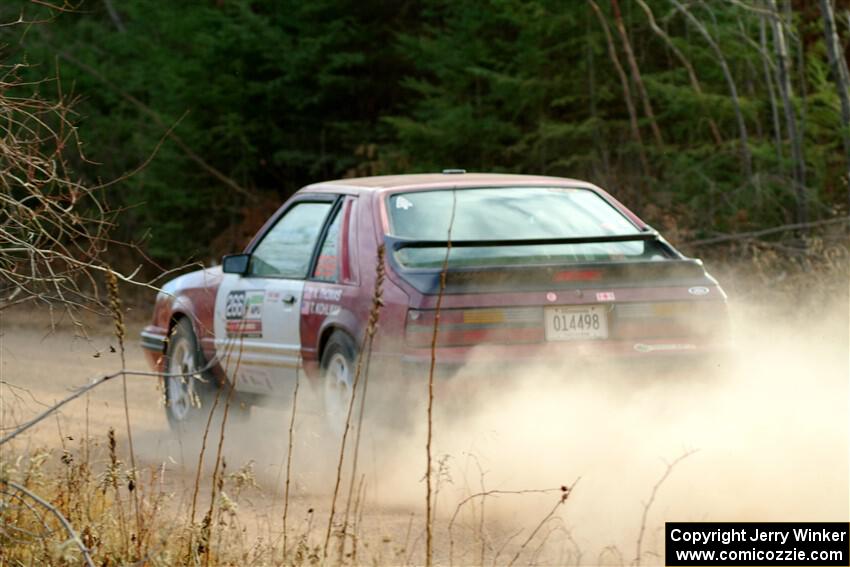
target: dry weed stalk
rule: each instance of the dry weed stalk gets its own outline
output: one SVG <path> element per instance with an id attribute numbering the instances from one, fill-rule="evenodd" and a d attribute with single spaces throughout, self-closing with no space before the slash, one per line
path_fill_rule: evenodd
<path id="1" fill-rule="evenodd" d="M 378 248 L 375 281 L 367 326 L 360 345 L 351 391 L 342 437 L 336 473 L 336 478 L 323 548 L 322 557 L 326 561 L 342 474 L 348 433 L 351 426 L 351 420 L 353 413 L 357 390 L 364 372 L 364 360 L 369 361 L 383 303 L 383 284 L 385 277 L 385 247 L 382 243 Z M 359 447 L 359 432 L 362 428 L 362 422 L 365 400 L 365 391 L 368 381 L 368 373 L 364 374 L 364 384 L 360 409 L 360 416 L 357 439 Z M 343 527 L 342 538 L 344 543 L 345 525 Z M 354 460 L 356 466 L 357 451 L 355 451 Z"/>
<path id="2" fill-rule="evenodd" d="M 228 390 L 221 421 L 216 456 L 211 483 L 210 506 L 203 522 L 202 540 L 205 544 L 204 557 L 204 563 L 205 567 L 209 565 L 211 551 L 209 542 L 212 534 L 212 524 L 216 501 L 216 493 L 221 491 L 221 482 L 219 478 L 219 467 L 223 464 L 222 457 L 226 426 L 233 395 L 238 378 L 244 347 L 243 338 L 239 337 L 239 349 L 233 374 L 233 381 L 226 381 Z M 211 408 L 210 417 L 214 414 L 215 408 Z M 216 400 L 220 395 L 220 389 L 216 395 Z M 230 357 L 228 352 L 227 362 L 229 362 Z M 204 436 L 208 435 L 205 430 Z M 208 428 L 211 420 L 207 424 Z"/>
<path id="3" fill-rule="evenodd" d="M 365 353 L 361 372 L 363 376 L 363 382 L 356 430 L 349 485 L 343 519 L 339 551 L 339 564 L 343 560 L 346 531 L 348 527 L 349 518 L 357 473 L 358 462 L 365 410 L 369 379 L 369 373 L 374 336 L 377 330 L 380 309 L 383 304 L 381 297 L 382 293 L 382 287 L 385 276 L 384 262 L 385 254 L 385 247 L 381 245 L 377 253 L 378 265 L 376 273 L 375 293 L 373 297 L 367 328 L 368 344 Z M 356 534 L 352 534 L 353 549 L 352 556 L 356 557 Z M 358 499 L 354 507 L 354 512 L 356 517 L 360 503 L 358 494 Z M 361 488 L 365 479 L 361 477 Z"/>
<path id="4" fill-rule="evenodd" d="M 499 563 L 499 559 L 502 555 L 507 547 L 524 531 L 524 528 L 518 528 L 506 538 L 505 538 L 500 546 L 496 551 L 494 555 L 492 563 L 493 567 L 496 567 L 501 564 Z"/>
<path id="5" fill-rule="evenodd" d="M 354 505 L 354 524 L 352 527 L 352 545 L 351 558 L 352 564 L 357 565 L 358 537 L 358 528 L 362 526 L 363 517 L 366 480 L 365 475 L 361 475 L 357 491 L 356 499 Z"/>
<path id="6" fill-rule="evenodd" d="M 446 251 L 439 278 L 439 288 L 436 302 L 433 329 L 430 350 L 430 363 L 428 381 L 427 423 L 426 448 L 426 566 L 431 567 L 433 560 L 433 522 L 432 499 L 432 455 L 433 425 L 434 377 L 436 365 L 436 350 L 443 297 L 445 291 L 448 267 L 451 250 L 451 238 L 457 205 L 456 192 L 452 191 L 452 205 L 447 232 Z"/>
<path id="7" fill-rule="evenodd" d="M 202 436 L 201 443 L 193 486 L 190 514 L 190 528 L 187 551 L 187 557 L 191 558 L 193 555 L 195 518 L 197 510 L 197 503 L 200 487 L 201 477 L 208 439 L 212 421 L 220 399 L 220 389 L 218 389 L 209 412 Z M 205 529 L 206 524 L 202 522 L 200 538 L 201 540 L 198 545 L 198 553 L 204 553 L 208 542 L 204 541 Z"/>
<path id="8" fill-rule="evenodd" d="M 126 335 L 126 328 L 124 322 L 122 306 L 118 288 L 118 282 L 113 270 L 108 270 L 107 275 L 107 286 L 109 301 L 109 308 L 115 325 L 115 335 L 118 341 L 121 366 L 121 370 L 123 405 L 131 468 L 129 484 L 133 500 L 136 523 L 136 533 L 137 549 L 140 544 L 142 537 L 142 525 L 137 492 L 133 489 L 135 482 L 135 477 L 137 468 L 133 441 L 128 399 L 126 368 L 126 361 L 124 340 Z"/>
<path id="9" fill-rule="evenodd" d="M 104 496 L 108 487 L 113 489 L 115 497 L 115 505 L 118 510 L 119 522 L 119 530 L 121 534 L 121 541 L 124 548 L 125 555 L 128 555 L 128 538 L 124 511 L 120 496 L 118 481 L 120 475 L 121 463 L 117 456 L 117 443 L 114 429 L 109 427 L 108 434 L 109 464 L 103 478 Z"/>
<path id="10" fill-rule="evenodd" d="M 201 476 L 207 445 L 210 430 L 220 399 L 221 393 L 221 389 L 217 388 L 216 393 L 209 411 L 201 439 L 201 446 L 199 452 L 193 487 L 190 517 L 190 526 L 194 527 Z M 229 365 L 233 349 L 238 342 L 240 350 L 236 365 L 237 372 L 241 359 L 243 343 L 241 339 L 238 341 L 234 340 L 227 343 L 223 352 L 225 370 Z M 215 357 L 203 368 L 196 372 L 194 377 L 199 377 L 212 368 L 212 367 L 219 358 Z M 189 546 L 189 554 L 191 557 L 192 549 L 192 536 L 190 531 Z"/>
<path id="11" fill-rule="evenodd" d="M 513 566 L 519 558 L 522 553 L 534 538 L 543 526 L 549 522 L 559 507 L 564 504 L 572 493 L 574 488 L 581 478 L 578 478 L 571 486 L 560 486 L 561 495 L 558 500 L 549 512 L 538 524 L 519 548 L 508 564 L 508 567 Z"/>
<path id="12" fill-rule="evenodd" d="M 288 557 L 288 548 L 287 544 L 288 532 L 288 525 L 287 525 L 289 508 L 291 475 L 291 467 L 294 442 L 294 432 L 300 381 L 300 373 L 296 367 L 296 374 L 288 432 L 288 444 L 285 468 L 286 468 L 285 479 L 284 502 L 282 522 L 283 537 L 282 550 L 283 555 L 282 557 L 284 564 Z"/>
<path id="13" fill-rule="evenodd" d="M 563 493 L 565 487 L 557 487 L 559 488 L 515 490 L 485 490 L 468 496 L 458 503 L 448 525 L 447 529 L 449 536 L 449 565 L 453 565 L 454 557 L 454 546 L 455 542 L 453 529 L 456 521 L 463 507 L 479 498 L 482 500 L 482 506 L 481 513 L 479 517 L 479 530 L 483 530 L 484 517 L 483 502 L 487 497 L 509 495 L 548 494 L 560 491 Z M 484 565 L 484 552 L 482 548 L 479 559 L 479 564 Z"/>
<path id="14" fill-rule="evenodd" d="M 677 465 L 682 461 L 695 453 L 697 450 L 691 450 L 686 452 L 667 465 L 664 472 L 653 487 L 650 493 L 650 497 L 644 505 L 639 533 L 636 543 L 636 552 L 632 565 L 639 566 L 642 558 L 642 545 L 647 523 L 647 519 L 650 509 L 656 498 L 658 491 Z"/>

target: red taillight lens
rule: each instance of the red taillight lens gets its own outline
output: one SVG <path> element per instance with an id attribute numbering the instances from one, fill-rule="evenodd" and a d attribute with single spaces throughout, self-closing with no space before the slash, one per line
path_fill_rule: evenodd
<path id="1" fill-rule="evenodd" d="M 482 344 L 529 343 L 543 341 L 543 318 L 542 307 L 530 308 L 506 308 L 444 309 L 440 311 L 437 333 L 437 346 L 467 346 Z M 436 314 L 435 310 L 409 310 L 407 318 L 405 338 L 408 345 L 415 347 L 428 347 L 432 345 Z"/>
<path id="2" fill-rule="evenodd" d="M 688 302 L 666 302 L 621 304 L 616 306 L 616 337 L 621 338 L 682 337 L 716 337 L 724 335 L 727 331 L 728 319 L 727 307 L 724 301 L 690 301 Z"/>
<path id="3" fill-rule="evenodd" d="M 599 270 L 565 270 L 554 273 L 553 282 L 577 282 L 598 281 L 602 279 L 602 272 Z"/>

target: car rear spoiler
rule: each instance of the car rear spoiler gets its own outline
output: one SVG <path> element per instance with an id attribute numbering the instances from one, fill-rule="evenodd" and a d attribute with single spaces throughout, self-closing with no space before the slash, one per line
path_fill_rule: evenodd
<path id="1" fill-rule="evenodd" d="M 399 275 L 421 293 L 429 294 L 438 293 L 440 282 L 441 267 L 415 268 L 404 267 L 398 260 L 395 253 L 406 248 L 454 248 L 570 244 L 587 244 L 613 242 L 654 241 L 669 257 L 664 260 L 648 260 L 491 266 L 448 268 L 444 293 L 476 293 L 588 288 L 641 287 L 713 284 L 713 280 L 706 273 L 701 260 L 684 257 L 655 231 L 646 231 L 637 234 L 582 237 L 512 240 L 461 240 L 457 241 L 415 240 L 389 236 L 385 237 L 390 263 Z"/>
<path id="2" fill-rule="evenodd" d="M 545 238 L 529 239 L 485 240 L 460 240 L 456 241 L 442 240 L 420 240 L 389 236 L 385 237 L 386 244 L 394 252 L 406 248 L 442 248 L 451 245 L 452 248 L 545 245 L 572 244 L 584 244 L 641 241 L 657 241 L 670 251 L 680 256 L 656 231 L 645 231 L 640 233 L 623 235 L 610 235 L 586 237 Z"/>

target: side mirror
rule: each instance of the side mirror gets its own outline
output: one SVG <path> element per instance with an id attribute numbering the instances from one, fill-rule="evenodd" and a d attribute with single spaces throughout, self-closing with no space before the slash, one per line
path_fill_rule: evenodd
<path id="1" fill-rule="evenodd" d="M 222 269 L 223 273 L 245 275 L 248 270 L 250 259 L 250 254 L 233 254 L 231 255 L 225 255 L 222 260 Z"/>

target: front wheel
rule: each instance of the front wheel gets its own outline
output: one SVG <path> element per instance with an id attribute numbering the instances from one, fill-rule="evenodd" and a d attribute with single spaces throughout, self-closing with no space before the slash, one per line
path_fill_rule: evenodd
<path id="1" fill-rule="evenodd" d="M 166 413 L 170 427 L 175 430 L 180 430 L 191 424 L 199 423 L 208 417 L 215 398 L 217 388 L 208 373 L 203 372 L 203 360 L 190 320 L 183 318 L 175 325 L 170 335 L 167 349 L 164 382 Z"/>

